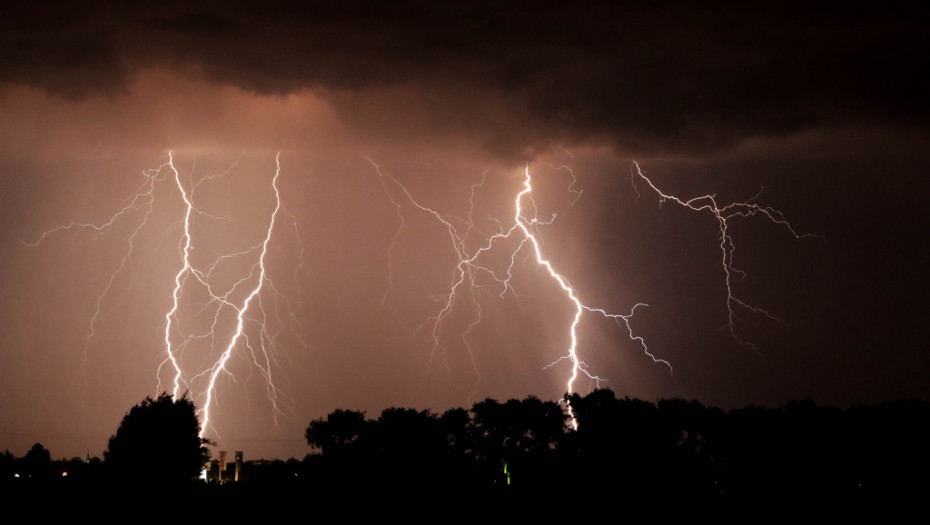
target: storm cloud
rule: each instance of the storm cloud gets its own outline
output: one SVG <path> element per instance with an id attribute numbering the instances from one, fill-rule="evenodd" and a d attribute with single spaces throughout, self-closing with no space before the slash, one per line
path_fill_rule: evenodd
<path id="1" fill-rule="evenodd" d="M 4 6 L 0 24 L 0 77 L 5 82 L 37 86 L 68 99 L 120 93 L 137 73 L 150 67 L 197 71 L 211 82 L 235 86 L 255 93 L 282 95 L 312 89 L 331 102 L 345 120 L 379 132 L 402 128 L 404 134 L 461 136 L 509 155 L 525 156 L 565 142 L 604 144 L 645 154 L 659 150 L 697 153 L 728 148 L 747 138 L 787 135 L 815 127 L 891 123 L 925 129 L 928 85 L 919 67 L 928 50 L 926 14 L 912 4 L 889 2 L 856 10 L 843 3 L 780 2 L 776 4 L 595 1 L 569 5 L 563 2 L 350 2 L 160 2 L 156 4 L 87 2 L 46 2 Z"/>

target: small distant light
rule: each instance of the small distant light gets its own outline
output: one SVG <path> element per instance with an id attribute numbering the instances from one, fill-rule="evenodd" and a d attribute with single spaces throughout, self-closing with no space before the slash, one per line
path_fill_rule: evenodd
<path id="1" fill-rule="evenodd" d="M 64 472 L 62 472 L 61 477 L 66 477 L 68 476 L 68 472 L 66 471 Z"/>

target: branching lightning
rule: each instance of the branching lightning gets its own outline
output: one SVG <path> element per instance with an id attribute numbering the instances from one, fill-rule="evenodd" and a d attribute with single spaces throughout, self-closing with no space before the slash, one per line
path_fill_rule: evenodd
<path id="1" fill-rule="evenodd" d="M 118 278 L 125 273 L 130 265 L 137 237 L 147 223 L 152 212 L 155 199 L 155 185 L 165 178 L 163 171 L 166 165 L 143 172 L 144 180 L 133 193 L 107 221 L 99 224 L 73 222 L 67 225 L 59 226 L 44 232 L 33 242 L 22 241 L 28 247 L 37 247 L 48 237 L 57 233 L 91 231 L 91 240 L 95 240 L 109 232 L 117 222 L 133 213 L 137 209 L 142 209 L 142 218 L 127 238 L 125 250 L 116 269 L 110 275 L 105 286 L 96 300 L 94 312 L 89 323 L 89 328 L 82 347 L 84 387 L 87 388 L 87 351 L 96 334 L 97 325 L 102 312 L 102 305 L 112 292 L 113 285 Z"/>
<path id="2" fill-rule="evenodd" d="M 250 305 L 259 294 L 266 279 L 265 259 L 274 228 L 277 215 L 281 207 L 280 196 L 277 183 L 280 172 L 280 153 L 276 157 L 276 170 L 272 182 L 275 198 L 275 204 L 262 245 L 262 249 L 258 264 L 259 270 L 255 285 L 238 310 L 236 330 L 225 350 L 213 366 L 206 392 L 206 400 L 203 410 L 204 421 L 201 431 L 201 438 L 208 427 L 211 403 L 215 390 L 215 386 L 218 375 L 225 371 L 225 366 L 240 338 L 246 338 L 246 344 L 251 348 L 244 333 L 244 321 Z M 269 399 L 278 414 L 276 389 L 272 380 L 269 354 L 265 344 L 264 329 L 261 341 L 261 348 L 267 367 L 255 362 L 264 376 L 269 386 Z"/>
<path id="3" fill-rule="evenodd" d="M 579 354 L 579 325 L 585 313 L 592 313 L 611 319 L 624 328 L 630 339 L 640 345 L 645 355 L 672 370 L 671 363 L 653 354 L 642 337 L 634 334 L 630 322 L 636 309 L 648 305 L 637 302 L 627 314 L 612 313 L 582 302 L 578 291 L 563 274 L 559 273 L 544 253 L 538 230 L 540 226 L 550 224 L 556 216 L 544 221 L 538 217 L 538 209 L 533 198 L 532 178 L 528 166 L 524 168 L 522 189 L 514 196 L 512 222 L 506 226 L 498 221 L 499 231 L 489 236 L 476 248 L 469 250 L 468 237 L 476 232 L 473 219 L 475 191 L 483 187 L 486 173 L 479 183 L 472 185 L 467 218 L 461 219 L 445 216 L 435 209 L 419 203 L 403 183 L 368 159 L 377 171 L 383 189 L 400 219 L 399 229 L 391 244 L 390 252 L 405 222 L 400 199 L 432 217 L 445 228 L 457 259 L 447 291 L 442 297 L 439 311 L 424 322 L 419 329 L 429 327 L 432 343 L 430 361 L 446 349 L 442 343 L 442 327 L 463 294 L 476 312 L 461 337 L 477 375 L 477 364 L 467 336 L 481 321 L 481 307 L 476 294 L 482 289 L 477 276 L 488 276 L 501 287 L 498 296 L 503 297 L 508 291 L 515 293 L 511 285 L 515 262 L 519 253 L 528 245 L 536 264 L 557 284 L 574 310 L 570 320 L 566 320 L 570 343 L 564 355 L 544 367 L 553 367 L 564 361 L 571 366 L 565 386 L 567 394 L 575 392 L 575 382 L 583 375 L 599 386 L 604 379 L 594 374 Z M 797 239 L 808 236 L 797 233 L 779 211 L 753 203 L 758 195 L 747 201 L 720 206 L 712 194 L 685 200 L 662 192 L 642 172 L 638 164 L 632 166 L 633 186 L 636 192 L 636 177 L 640 178 L 664 201 L 671 201 L 694 211 L 711 213 L 718 221 L 720 240 L 721 259 L 727 293 L 728 327 L 731 335 L 738 343 L 755 348 L 749 341 L 738 336 L 735 328 L 736 308 L 742 308 L 779 322 L 783 322 L 763 309 L 749 305 L 734 294 L 731 281 L 734 273 L 744 273 L 733 266 L 734 242 L 728 231 L 729 219 L 759 215 L 785 228 Z M 509 263 L 504 271 L 496 271 L 484 261 L 488 254 L 509 239 L 514 239 L 517 246 L 508 253 Z M 567 166 L 550 166 L 553 170 L 566 170 L 572 178 L 567 191 L 575 195 L 572 205 L 580 198 L 582 191 L 574 188 L 577 180 L 573 171 Z M 571 406 L 565 405 L 574 428 L 578 427 Z M 389 274 L 392 265 L 389 251 Z M 389 291 L 393 284 L 389 275 Z"/>
<path id="4" fill-rule="evenodd" d="M 144 173 L 144 180 L 107 220 L 99 223 L 73 223 L 52 228 L 25 245 L 34 247 L 64 233 L 89 232 L 91 242 L 111 232 L 117 222 L 131 222 L 121 259 L 98 296 L 83 347 L 86 386 L 87 357 L 97 333 L 107 300 L 113 296 L 119 277 L 131 271 L 141 232 L 150 226 L 158 188 L 167 183 L 181 204 L 176 268 L 170 288 L 159 300 L 167 300 L 163 316 L 162 359 L 156 371 L 157 393 L 166 390 L 176 398 L 191 391 L 201 406 L 202 435 L 216 431 L 213 420 L 223 377 L 238 383 L 229 362 L 240 355 L 261 376 L 275 420 L 285 412 L 275 380 L 280 376 L 275 347 L 281 334 L 288 329 L 301 344 L 305 344 L 293 327 L 300 307 L 299 290 L 296 306 L 274 285 L 267 266 L 270 243 L 280 241 L 282 219 L 290 217 L 298 247 L 297 221 L 284 210 L 279 185 L 281 173 L 280 154 L 275 156 L 275 170 L 269 184 L 270 204 L 249 198 L 268 209 L 260 240 L 210 257 L 196 250 L 206 223 L 228 220 L 197 207 L 197 189 L 221 179 L 233 170 L 194 179 L 193 174 L 182 176 L 170 151 L 166 163 Z M 533 262 L 561 293 L 572 314 L 552 320 L 565 325 L 567 348 L 542 368 L 568 367 L 565 392 L 573 394 L 579 379 L 586 378 L 598 387 L 606 380 L 593 372 L 583 358 L 579 333 L 581 321 L 587 313 L 614 321 L 648 358 L 673 370 L 670 362 L 655 355 L 630 324 L 634 314 L 645 303 L 635 303 L 627 313 L 614 313 L 583 301 L 579 292 L 545 253 L 541 232 L 557 215 L 540 218 L 529 165 L 524 168 L 520 187 L 514 189 L 509 220 L 491 220 L 495 226 L 490 233 L 475 226 L 476 196 L 486 189 L 487 173 L 470 186 L 465 217 L 454 217 L 422 203 L 403 183 L 370 159 L 383 190 L 394 209 L 399 223 L 388 249 L 388 283 L 381 302 L 385 305 L 393 289 L 393 250 L 406 224 L 407 213 L 423 213 L 442 228 L 455 255 L 450 279 L 436 309 L 414 332 L 427 332 L 431 342 L 427 372 L 438 361 L 448 369 L 445 326 L 458 308 L 466 308 L 472 313 L 457 338 L 465 349 L 475 375 L 472 397 L 481 382 L 477 357 L 469 339 L 483 319 L 481 292 L 502 298 L 515 292 L 512 282 L 520 253 Z M 741 309 L 783 322 L 765 310 L 751 305 L 734 294 L 733 277 L 744 273 L 734 266 L 735 245 L 729 231 L 731 219 L 758 216 L 786 229 L 797 239 L 803 238 L 776 209 L 755 204 L 757 195 L 747 201 L 721 205 L 714 195 L 703 195 L 686 200 L 661 191 L 634 162 L 631 168 L 631 181 L 639 199 L 639 187 L 645 183 L 658 197 L 660 202 L 671 202 L 695 212 L 710 213 L 718 222 L 721 264 L 727 296 L 727 326 L 734 341 L 755 348 L 736 328 L 737 312 Z M 549 166 L 571 177 L 567 189 L 576 204 L 582 194 L 573 170 L 566 166 Z M 574 427 L 578 427 L 570 405 L 565 406 Z M 293 283 L 302 265 L 301 246 Z"/>
<path id="5" fill-rule="evenodd" d="M 733 339 L 742 345 L 755 349 L 755 345 L 750 341 L 737 335 L 735 324 L 737 317 L 736 310 L 740 308 L 763 316 L 768 319 L 783 324 L 787 324 L 764 309 L 750 305 L 735 295 L 732 282 L 734 274 L 745 276 L 745 272 L 735 267 L 733 262 L 736 246 L 729 232 L 729 221 L 734 218 L 744 218 L 760 216 L 785 229 L 796 239 L 809 238 L 820 238 L 814 235 L 798 233 L 779 210 L 769 207 L 760 206 L 754 202 L 760 195 L 762 190 L 746 201 L 727 204 L 722 206 L 718 203 L 715 195 L 707 194 L 684 200 L 676 196 L 664 193 L 644 174 L 639 165 L 634 161 L 631 166 L 631 182 L 639 199 L 636 180 L 642 180 L 659 198 L 660 204 L 669 201 L 692 211 L 710 213 L 717 220 L 720 243 L 720 263 L 725 279 L 725 287 L 727 292 L 726 303 L 728 315 L 726 326 Z"/>
<path id="6" fill-rule="evenodd" d="M 169 166 L 185 205 L 185 211 L 183 223 L 182 246 L 182 255 L 183 265 L 174 278 L 175 285 L 172 295 L 173 301 L 171 309 L 166 313 L 165 331 L 166 361 L 170 362 L 175 372 L 172 394 L 173 398 L 177 399 L 183 372 L 171 346 L 171 331 L 172 321 L 176 315 L 179 307 L 179 297 L 182 287 L 182 279 L 192 271 L 189 260 L 191 242 L 190 227 L 190 218 L 193 206 L 181 182 L 179 173 L 174 165 L 173 156 L 169 151 Z M 161 391 L 160 379 L 156 391 Z"/>
<path id="7" fill-rule="evenodd" d="M 90 231 L 92 241 L 110 232 L 115 224 L 141 214 L 128 237 L 120 263 L 111 275 L 98 298 L 83 347 L 86 373 L 87 356 L 100 321 L 103 305 L 112 294 L 116 279 L 131 267 L 138 235 L 148 224 L 155 204 L 156 186 L 169 180 L 183 205 L 178 244 L 179 265 L 172 282 L 169 305 L 164 313 L 163 347 L 164 357 L 156 372 L 156 393 L 169 390 L 174 398 L 191 392 L 201 407 L 201 438 L 209 429 L 217 433 L 210 416 L 217 405 L 217 392 L 221 375 L 236 380 L 228 365 L 233 356 L 241 353 L 262 378 L 275 421 L 285 412 L 280 399 L 281 391 L 275 383 L 276 353 L 277 340 L 286 329 L 301 343 L 305 344 L 293 327 L 300 307 L 297 277 L 303 262 L 296 220 L 284 210 L 278 184 L 281 173 L 280 154 L 275 156 L 275 171 L 270 183 L 273 207 L 261 240 L 246 249 L 217 255 L 205 261 L 203 254 L 195 258 L 195 217 L 201 217 L 207 221 L 221 221 L 226 219 L 197 208 L 193 200 L 198 187 L 229 175 L 235 164 L 222 173 L 204 176 L 195 181 L 192 175 L 185 179 L 176 165 L 174 155 L 169 151 L 168 161 L 156 169 L 146 171 L 144 181 L 110 218 L 99 224 L 76 222 L 48 230 L 26 245 L 35 247 L 51 236 L 71 231 Z M 266 263 L 271 241 L 282 215 L 290 217 L 294 229 L 293 236 L 299 246 L 297 263 L 294 268 L 294 282 L 298 295 L 296 306 L 272 283 Z M 185 356 L 191 345 L 206 340 L 192 356 Z M 185 299 L 185 295 L 195 296 L 205 291 L 205 300 L 199 305 L 195 299 Z M 230 330 L 225 329 L 230 315 L 234 316 L 234 327 Z M 211 350 L 216 348 L 222 342 L 220 355 L 211 357 Z M 263 297 L 271 302 L 269 311 L 263 301 Z M 252 338 L 250 324 L 258 327 Z"/>
<path id="8" fill-rule="evenodd" d="M 570 374 L 565 384 L 568 394 L 575 392 L 575 381 L 582 375 L 592 380 L 599 386 L 604 379 L 592 373 L 578 353 L 578 327 L 585 312 L 594 313 L 613 320 L 625 328 L 631 339 L 640 345 L 647 356 L 672 370 L 671 364 L 651 353 L 642 338 L 633 334 L 630 321 L 636 308 L 647 305 L 640 303 L 634 305 L 628 314 L 617 314 L 583 303 L 577 291 L 565 276 L 559 273 L 544 255 L 537 227 L 551 223 L 555 216 L 548 220 L 538 219 L 538 210 L 532 195 L 532 179 L 528 165 L 524 170 L 523 187 L 514 197 L 512 224 L 506 226 L 498 221 L 499 231 L 489 236 L 476 248 L 469 251 L 468 236 L 476 231 L 472 217 L 475 192 L 484 185 L 485 179 L 471 186 L 467 219 L 456 219 L 444 216 L 434 209 L 419 203 L 397 178 L 382 171 L 379 166 L 369 159 L 376 170 L 388 198 L 400 214 L 401 205 L 390 192 L 388 186 L 392 185 L 417 209 L 432 216 L 444 226 L 458 259 L 447 293 L 443 295 L 439 311 L 425 321 L 421 327 L 429 327 L 432 340 L 431 362 L 438 352 L 446 352 L 441 339 L 442 324 L 449 318 L 461 295 L 465 294 L 477 312 L 461 337 L 472 360 L 473 368 L 478 369 L 473 351 L 467 339 L 468 333 L 481 322 L 481 308 L 476 296 L 481 287 L 478 281 L 478 275 L 488 276 L 500 286 L 499 296 L 503 297 L 508 291 L 515 293 L 511 285 L 514 267 L 518 254 L 529 244 L 536 262 L 560 288 L 569 302 L 574 306 L 574 313 L 568 322 L 570 343 L 566 353 L 545 367 L 553 367 L 564 360 L 570 364 Z M 507 255 L 509 262 L 504 272 L 496 271 L 483 260 L 498 246 L 503 246 L 503 240 L 516 240 L 516 246 Z M 570 173 L 572 181 L 567 190 L 576 196 L 573 205 L 581 195 L 581 191 L 574 188 L 576 181 L 574 174 L 569 168 L 561 167 Z M 573 424 L 577 425 L 569 406 L 568 408 Z M 400 227 L 404 226 L 402 214 Z"/>

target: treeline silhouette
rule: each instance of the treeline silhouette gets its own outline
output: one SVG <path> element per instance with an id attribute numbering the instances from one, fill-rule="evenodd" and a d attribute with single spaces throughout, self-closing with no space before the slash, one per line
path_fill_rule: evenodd
<path id="1" fill-rule="evenodd" d="M 171 486 L 174 501 L 216 501 L 233 505 L 251 498 L 272 498 L 279 502 L 359 496 L 383 502 L 414 501 L 439 508 L 461 501 L 484 508 L 516 504 L 542 518 L 548 510 L 608 505 L 671 510 L 664 502 L 714 508 L 770 508 L 802 502 L 824 506 L 920 501 L 930 488 L 930 451 L 926 430 L 930 425 L 930 404 L 916 400 L 840 409 L 819 406 L 807 398 L 775 409 L 752 406 L 727 412 L 692 401 L 674 399 L 651 402 L 617 396 L 605 389 L 567 396 L 561 404 L 532 397 L 501 402 L 491 399 L 441 413 L 407 408 L 388 408 L 373 420 L 361 411 L 337 410 L 308 424 L 305 436 L 311 451 L 303 460 L 247 461 L 240 482 L 214 485 L 193 481 L 189 469 L 171 482 L 165 474 L 145 490 Z M 168 462 L 163 458 L 132 457 L 140 472 L 128 474 L 123 463 L 118 469 L 106 466 L 118 456 L 111 449 L 105 462 L 89 458 L 55 462 L 39 443 L 22 458 L 0 454 L 0 471 L 7 493 L 51 490 L 81 498 L 99 493 L 100 486 L 115 497 L 130 495 L 146 476 Z M 191 427 L 192 404 L 182 399 L 173 410 L 164 397 L 143 402 L 125 418 L 121 430 L 127 437 L 137 413 L 158 414 L 157 407 L 178 413 L 178 427 Z M 192 456 L 203 457 L 201 442 L 189 442 L 190 429 L 182 433 Z M 149 440 L 146 447 L 171 450 Z M 140 435 L 152 434 L 145 425 Z"/>
<path id="2" fill-rule="evenodd" d="M 917 400 L 886 403 L 872 407 L 858 406 L 846 410 L 817 406 L 810 398 L 773 409 L 752 406 L 727 412 L 692 401 L 675 399 L 653 402 L 617 397 L 605 388 L 583 396 L 576 394 L 565 397 L 578 427 L 571 430 L 571 419 L 560 404 L 531 397 L 501 403 L 490 399 L 474 404 L 470 410 L 454 409 L 439 415 L 426 411 L 396 408 L 387 409 L 376 419 L 367 419 L 362 412 L 339 410 L 310 423 L 305 436 L 317 453 L 306 457 L 300 475 L 328 486 L 361 487 L 372 490 L 413 489 L 422 492 L 480 488 L 534 493 L 570 488 L 586 494 L 608 494 L 635 501 L 670 498 L 711 501 L 749 501 L 762 498 L 883 498 L 925 493 L 930 487 L 930 447 L 925 429 L 930 427 L 930 404 Z"/>

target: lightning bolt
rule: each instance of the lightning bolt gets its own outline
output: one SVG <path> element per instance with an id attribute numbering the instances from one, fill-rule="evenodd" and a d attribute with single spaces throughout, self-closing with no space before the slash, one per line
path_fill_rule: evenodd
<path id="1" fill-rule="evenodd" d="M 111 217 L 102 223 L 73 223 L 53 228 L 43 233 L 34 242 L 23 242 L 28 246 L 37 246 L 56 234 L 87 231 L 93 241 L 110 232 L 116 223 L 141 213 L 128 238 L 120 261 L 98 298 L 83 347 L 85 367 L 85 389 L 87 355 L 101 318 L 103 306 L 112 294 L 119 277 L 131 268 L 138 235 L 148 225 L 155 203 L 156 186 L 169 180 L 183 205 L 178 244 L 180 263 L 173 280 L 169 306 L 164 315 L 163 347 L 164 357 L 156 371 L 156 394 L 168 390 L 175 399 L 185 391 L 194 391 L 201 406 L 199 410 L 202 419 L 201 438 L 209 429 L 216 433 L 211 417 L 216 406 L 218 382 L 222 375 L 237 380 L 227 364 L 240 348 L 264 382 L 275 423 L 286 411 L 282 406 L 281 391 L 276 384 L 277 352 L 278 339 L 287 331 L 306 347 L 296 328 L 296 316 L 301 307 L 298 277 L 303 264 L 303 252 L 296 219 L 284 209 L 278 184 L 281 173 L 280 152 L 275 157 L 275 171 L 270 183 L 274 204 L 261 241 L 243 250 L 220 254 L 203 264 L 203 255 L 195 257 L 194 217 L 217 221 L 226 220 L 195 207 L 194 195 L 202 185 L 224 177 L 237 165 L 238 161 L 222 173 L 204 176 L 195 181 L 192 175 L 185 180 L 177 166 L 173 153 L 168 151 L 168 161 L 157 168 L 144 172 L 145 180 Z M 274 285 L 266 265 L 270 244 L 280 219 L 290 218 L 293 236 L 299 249 L 293 277 L 298 299 L 296 306 Z M 196 343 L 208 340 L 208 349 L 199 348 L 200 363 L 191 363 L 185 356 L 186 350 Z M 243 276 L 228 268 L 237 261 L 253 258 L 257 256 Z M 206 329 L 192 331 L 186 324 L 193 325 L 203 316 L 209 319 Z M 234 328 L 223 336 L 221 325 L 234 313 Z M 226 340 L 218 357 L 211 358 L 209 349 L 216 348 L 218 338 Z M 206 299 L 200 306 L 185 297 L 199 291 Z M 250 338 L 249 324 L 257 325 L 257 336 Z M 262 301 L 263 295 L 271 299 L 270 311 Z M 223 284 L 231 272 L 234 278 L 231 284 Z M 168 380 L 163 384 L 163 374 L 168 374 Z"/>
<path id="2" fill-rule="evenodd" d="M 557 283 L 576 308 L 570 327 L 570 345 L 565 356 L 549 365 L 553 366 L 559 361 L 567 359 L 571 364 L 571 372 L 566 384 L 566 390 L 569 395 L 574 392 L 574 384 L 580 373 L 600 384 L 601 378 L 590 373 L 578 354 L 578 341 L 577 328 L 585 311 L 596 313 L 616 321 L 626 327 L 631 339 L 640 342 L 644 351 L 654 362 L 663 364 L 673 371 L 672 366 L 668 361 L 658 358 L 650 352 L 642 337 L 634 336 L 629 322 L 637 307 L 648 306 L 641 302 L 634 305 L 629 314 L 612 314 L 602 309 L 588 306 L 581 302 L 577 292 L 563 275 L 557 272 L 549 261 L 545 259 L 537 236 L 530 230 L 530 226 L 538 222 L 535 216 L 528 218 L 523 213 L 522 202 L 524 197 L 532 203 L 532 188 L 529 168 L 525 167 L 524 189 L 516 197 L 514 204 L 515 212 L 514 219 L 515 227 L 505 235 L 509 235 L 518 228 L 527 240 L 531 243 L 537 263 L 545 268 L 548 273 Z M 566 404 L 573 428 L 577 430 L 578 423 L 575 418 L 570 404 Z"/>
<path id="3" fill-rule="evenodd" d="M 173 301 L 172 306 L 165 316 L 165 340 L 167 359 L 171 364 L 175 371 L 172 394 L 173 398 L 177 399 L 180 387 L 182 372 L 178 359 L 173 351 L 170 338 L 172 322 L 179 309 L 179 297 L 182 287 L 182 278 L 190 273 L 192 269 L 189 260 L 191 243 L 190 224 L 190 218 L 193 206 L 181 182 L 179 173 L 174 165 L 173 156 L 170 151 L 168 164 L 173 174 L 179 191 L 185 204 L 185 212 L 183 222 L 182 248 L 183 260 L 183 265 L 174 278 L 175 285 L 172 295 Z M 156 391 L 161 391 L 160 379 Z"/>
<path id="4" fill-rule="evenodd" d="M 431 216 L 445 228 L 457 258 L 449 288 L 442 298 L 440 310 L 424 322 L 417 330 L 429 327 L 432 340 L 431 363 L 437 353 L 446 351 L 441 341 L 442 324 L 448 319 L 462 294 L 466 293 L 476 312 L 461 338 L 472 361 L 473 368 L 477 371 L 474 353 L 466 337 L 481 321 L 481 308 L 475 293 L 482 288 L 478 276 L 489 276 L 500 288 L 499 296 L 503 297 L 507 292 L 516 293 L 510 284 L 518 254 L 529 244 L 536 262 L 558 286 L 574 309 L 574 314 L 567 320 L 570 343 L 565 354 L 545 367 L 550 368 L 563 361 L 570 363 L 570 372 L 565 384 L 568 394 L 575 392 L 575 382 L 581 376 L 587 377 L 599 386 L 604 379 L 592 373 L 580 357 L 578 349 L 578 327 L 584 313 L 592 313 L 613 320 L 626 329 L 630 338 L 641 346 L 645 354 L 655 362 L 666 366 L 672 371 L 671 364 L 650 352 L 643 338 L 633 334 L 630 320 L 637 307 L 648 306 L 639 302 L 626 314 L 610 313 L 604 309 L 590 306 L 582 302 L 577 291 L 543 254 L 538 228 L 551 223 L 556 217 L 544 221 L 538 218 L 538 209 L 532 196 L 532 177 L 528 166 L 524 168 L 522 189 L 514 197 L 512 223 L 506 227 L 498 221 L 499 231 L 489 236 L 474 249 L 469 250 L 468 236 L 476 231 L 473 218 L 475 192 L 484 185 L 485 175 L 479 183 L 472 185 L 467 219 L 457 219 L 445 216 L 436 210 L 418 202 L 404 185 L 394 176 L 384 172 L 374 161 L 368 159 L 375 169 L 387 196 L 401 217 L 400 227 L 404 227 L 401 205 L 388 188 L 393 185 L 414 208 Z M 483 260 L 498 246 L 504 246 L 509 239 L 517 245 L 505 254 L 509 262 L 505 270 L 497 272 Z M 573 181 L 567 190 L 575 195 L 574 205 L 582 192 L 573 188 L 577 181 L 572 171 L 564 166 L 554 169 L 567 169 Z M 566 406 L 574 428 L 578 427 L 571 406 Z"/>
<path id="5" fill-rule="evenodd" d="M 240 338 L 244 337 L 244 326 L 245 316 L 252 302 L 259 294 L 266 279 L 265 258 L 267 254 L 268 245 L 271 239 L 278 213 L 281 207 L 280 194 L 277 183 L 280 172 L 280 152 L 276 157 L 276 170 L 272 182 L 275 198 L 275 204 L 264 239 L 261 245 L 262 249 L 257 266 L 259 270 L 255 286 L 238 309 L 236 330 L 225 350 L 218 361 L 213 365 L 206 393 L 206 400 L 203 410 L 204 419 L 200 437 L 202 437 L 209 425 L 211 403 L 215 390 L 216 380 L 220 373 L 225 371 L 225 366 Z M 269 393 L 276 392 L 271 379 L 271 366 L 263 367 L 259 366 L 270 388 Z M 268 353 L 264 343 L 266 338 L 262 336 L 262 351 L 268 364 Z M 277 395 L 268 395 L 277 413 Z"/>

